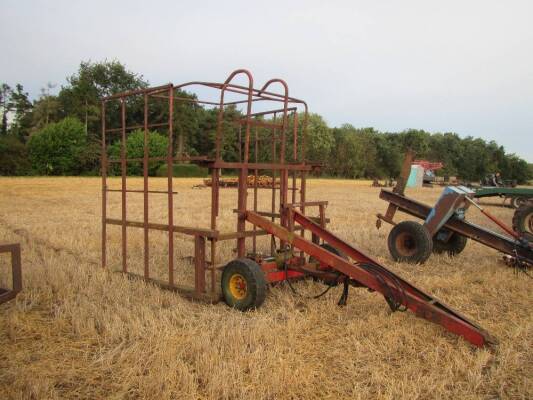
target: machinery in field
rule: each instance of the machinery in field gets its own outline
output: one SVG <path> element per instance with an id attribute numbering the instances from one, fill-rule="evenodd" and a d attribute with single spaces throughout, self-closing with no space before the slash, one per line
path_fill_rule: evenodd
<path id="1" fill-rule="evenodd" d="M 436 171 L 443 168 L 444 164 L 441 162 L 432 162 L 425 160 L 414 160 L 411 165 L 417 165 L 423 168 L 424 171 L 423 176 L 423 184 L 427 186 L 431 186 L 435 181 L 436 177 L 435 172 Z"/>
<path id="2" fill-rule="evenodd" d="M 391 191 L 381 190 L 380 198 L 388 202 L 389 206 L 385 214 L 378 214 L 377 227 L 381 227 L 381 220 L 394 225 L 388 237 L 388 245 L 390 253 L 395 260 L 416 263 L 424 263 L 433 252 L 456 255 L 463 251 L 469 238 L 497 250 L 511 257 L 514 266 L 527 267 L 533 265 L 533 249 L 532 244 L 525 235 L 510 228 L 482 208 L 473 199 L 476 193 L 463 186 L 447 186 L 435 205 L 431 207 L 408 197 L 404 195 L 406 177 L 413 156 L 413 152 L 408 152 L 404 161 L 401 176 L 396 187 Z M 470 206 L 476 207 L 488 218 L 500 227 L 507 235 L 500 234 L 467 221 L 464 215 Z M 424 220 L 423 224 L 412 221 L 407 221 L 395 223 L 393 219 L 396 211 L 401 211 L 407 214 Z M 531 224 L 531 217 L 525 222 L 521 222 L 524 229 Z"/>
<path id="3" fill-rule="evenodd" d="M 521 237 L 530 242 L 533 242 L 533 200 L 531 200 L 526 203 L 522 204 L 515 212 L 513 218 L 513 230 L 518 233 Z"/>
<path id="4" fill-rule="evenodd" d="M 487 332 L 443 303 L 404 280 L 371 257 L 344 241 L 326 228 L 326 201 L 308 201 L 306 193 L 306 177 L 318 166 L 305 160 L 306 133 L 308 114 L 307 103 L 289 95 L 287 83 L 280 79 L 269 80 L 259 89 L 255 88 L 252 76 L 247 70 L 236 70 L 222 83 L 196 81 L 178 85 L 171 84 L 113 95 L 102 100 L 102 267 L 108 267 L 108 226 L 118 226 L 121 230 L 120 251 L 122 272 L 135 275 L 145 280 L 196 299 L 215 302 L 222 299 L 230 306 L 243 311 L 260 307 L 265 299 L 269 284 L 312 277 L 325 283 L 329 287 L 342 284 L 344 290 L 339 304 L 345 304 L 350 286 L 361 287 L 382 294 L 392 310 L 410 310 L 420 317 L 438 324 L 477 346 L 485 346 L 494 341 Z M 207 167 L 211 175 L 210 226 L 196 227 L 181 225 L 177 219 L 185 213 L 176 214 L 172 171 L 173 162 L 192 161 Z M 218 115 L 215 140 L 214 156 L 185 157 L 175 156 L 173 145 L 176 103 L 191 101 L 216 108 Z M 219 227 L 221 194 L 232 195 L 235 191 L 220 191 L 220 177 L 223 170 L 237 171 L 238 180 L 234 231 L 221 231 Z M 194 240 L 194 287 L 176 284 L 175 235 L 188 235 Z M 150 235 L 154 230 L 165 232 L 168 240 L 168 279 L 162 280 L 152 277 Z M 143 233 L 143 269 L 138 273 L 129 270 L 128 233 L 133 229 L 141 229 Z M 166 190 L 152 190 L 149 185 L 148 164 L 153 161 L 166 161 L 168 174 Z M 163 158 L 150 157 L 147 146 L 150 129 L 166 133 L 169 142 L 167 156 Z M 135 159 L 128 157 L 125 143 L 128 133 L 140 127 L 145 133 L 144 157 Z M 224 159 L 224 146 L 236 145 L 223 140 L 229 126 L 239 130 L 239 157 L 237 161 Z M 132 163 L 141 163 L 143 167 L 143 190 L 127 188 L 127 167 Z M 150 221 L 150 211 L 153 195 L 166 200 L 168 210 L 166 223 Z M 249 188 L 248 177 L 252 173 L 256 178 L 266 171 L 278 185 L 271 185 L 271 195 L 263 189 L 259 200 L 258 184 Z M 180 95 L 181 90 L 201 87 L 202 93 L 213 90 L 217 100 L 203 100 Z M 108 187 L 107 170 L 112 163 L 120 165 L 121 177 L 119 189 Z M 220 242 L 235 241 L 235 257 L 231 260 L 219 260 Z M 133 210 L 127 208 L 128 195 L 143 195 L 142 215 L 137 220 Z M 119 135 L 122 150 L 119 158 L 109 158 L 107 150 L 111 135 Z M 111 218 L 108 212 L 117 211 L 117 207 L 108 207 L 108 196 L 120 194 L 119 218 Z M 235 120 L 227 121 L 225 110 L 242 105 L 243 111 Z M 128 106 L 143 103 L 143 111 L 130 116 Z M 165 112 L 151 112 L 157 101 L 165 105 Z M 234 83 L 235 77 L 244 78 L 246 83 L 241 85 Z M 281 86 L 281 94 L 271 89 L 273 85 Z M 120 118 L 108 118 L 114 111 Z"/>
<path id="5" fill-rule="evenodd" d="M 0 254 L 5 253 L 9 253 L 11 258 L 11 270 L 12 288 L 0 288 L 0 304 L 8 301 L 14 299 L 17 295 L 22 289 L 21 253 L 20 244 L 17 243 L 13 244 L 6 244 L 0 245 Z"/>
<path id="6" fill-rule="evenodd" d="M 502 198 L 504 204 L 508 199 L 510 205 L 517 210 L 520 206 L 524 205 L 529 201 L 533 200 L 533 189 L 528 188 L 512 187 L 496 187 L 492 186 L 490 187 L 482 187 L 474 189 L 475 190 L 474 197 L 479 198 L 494 197 L 498 197 Z"/>

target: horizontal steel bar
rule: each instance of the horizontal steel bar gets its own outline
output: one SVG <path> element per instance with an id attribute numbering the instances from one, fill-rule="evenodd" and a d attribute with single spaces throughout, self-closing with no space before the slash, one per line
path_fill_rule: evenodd
<path id="1" fill-rule="evenodd" d="M 167 194 L 170 192 L 166 191 L 149 190 L 145 192 L 147 193 L 160 194 Z M 124 192 L 133 193 L 146 193 L 144 192 L 146 191 L 142 190 L 126 189 L 128 190 L 124 190 Z M 123 190 L 121 189 L 106 189 L 107 192 L 123 192 Z M 177 194 L 178 192 L 173 191 L 172 194 Z"/>
<path id="2" fill-rule="evenodd" d="M 262 236 L 270 234 L 270 233 L 264 230 L 257 230 L 255 231 L 251 230 L 247 230 L 249 231 L 237 232 L 233 232 L 219 233 L 217 237 L 217 241 L 221 241 L 234 239 L 246 237 L 253 237 L 254 235 L 258 236 Z M 295 231 L 302 230 L 302 226 L 295 226 L 294 229 Z"/>
<path id="3" fill-rule="evenodd" d="M 296 164 L 262 163 L 245 163 L 233 162 L 215 161 L 208 166 L 212 168 L 231 169 L 241 169 L 245 168 L 251 170 L 255 169 L 260 170 L 287 170 L 306 171 L 310 171 L 314 168 L 310 165 L 304 164 Z"/>
<path id="4" fill-rule="evenodd" d="M 102 98 L 102 101 L 106 101 L 113 100 L 135 95 L 147 94 L 149 95 L 165 91 L 173 87 L 172 83 L 168 83 L 168 84 L 155 87 L 146 88 L 133 90 L 120 93 L 112 95 Z"/>
<path id="5" fill-rule="evenodd" d="M 289 208 L 292 207 L 299 207 L 318 206 L 324 206 L 329 204 L 329 202 L 327 201 L 310 201 L 312 202 L 307 202 L 289 203 L 284 206 Z"/>
<path id="6" fill-rule="evenodd" d="M 281 113 L 285 111 L 284 107 L 279 109 L 271 110 L 268 111 L 258 112 L 250 114 L 250 117 L 262 116 L 277 113 Z M 288 113 L 293 111 L 297 111 L 297 107 L 288 107 L 287 110 Z"/>
<path id="7" fill-rule="evenodd" d="M 259 215 L 272 218 L 280 218 L 280 214 L 278 213 L 267 212 L 261 211 L 256 211 Z M 314 222 L 320 223 L 320 217 L 306 216 L 308 218 Z M 330 218 L 326 218 L 325 217 L 324 222 L 329 223 L 330 223 Z M 236 211 L 238 210 L 233 210 Z"/>
<path id="8" fill-rule="evenodd" d="M 139 129 L 143 129 L 144 131 L 145 126 L 143 125 L 134 125 L 130 126 L 126 126 L 125 128 L 119 127 L 121 128 L 114 128 L 106 129 L 106 133 L 118 132 L 122 132 L 124 130 L 128 131 L 130 130 Z M 156 123 L 150 124 L 146 127 L 150 128 L 154 127 L 169 126 L 168 122 L 163 122 L 165 123 Z"/>
<path id="9" fill-rule="evenodd" d="M 167 282 L 152 278 L 146 278 L 141 275 L 129 272 L 124 273 L 131 279 L 136 279 L 151 283 L 163 289 L 173 291 L 178 293 L 186 298 L 188 298 L 202 301 L 215 304 L 222 300 L 222 294 L 217 292 L 213 295 L 212 293 L 200 293 L 196 292 L 194 287 L 187 286 L 181 285 L 171 285 Z M 118 272 L 123 273 L 122 270 Z"/>
<path id="10" fill-rule="evenodd" d="M 244 86 L 238 85 L 231 83 L 227 84 L 210 82 L 196 81 L 189 82 L 177 85 L 174 86 L 174 90 L 180 89 L 187 86 L 192 86 L 194 85 L 211 87 L 219 90 L 225 87 L 225 90 L 228 91 L 241 94 L 246 95 L 248 94 L 249 88 Z M 275 93 L 268 91 L 262 91 L 258 89 L 252 88 L 252 95 L 257 98 L 267 98 L 270 100 L 280 101 L 284 101 L 285 97 L 283 94 Z M 289 103 L 295 103 L 302 104 L 307 106 L 305 101 L 295 98 L 289 96 L 287 98 Z"/>
<path id="11" fill-rule="evenodd" d="M 235 125 L 245 125 L 249 122 L 250 125 L 255 127 L 259 127 L 273 129 L 281 129 L 283 128 L 283 124 L 277 123 L 273 123 L 265 121 L 261 121 L 252 119 L 246 120 L 248 119 L 240 119 L 235 121 L 234 122 Z"/>
<path id="12" fill-rule="evenodd" d="M 218 231 L 207 229 L 191 227 L 184 226 L 172 225 L 173 231 L 193 236 L 197 235 L 204 236 L 208 238 L 217 238 L 218 234 Z M 149 229 L 159 230 L 164 231 L 169 231 L 169 224 L 149 223 L 147 225 Z M 144 223 L 135 221 L 125 221 L 125 225 L 128 227 L 144 228 Z M 121 219 L 115 219 L 107 218 L 105 223 L 112 225 L 117 225 L 122 226 L 123 223 Z"/>
<path id="13" fill-rule="evenodd" d="M 213 162 L 212 160 L 208 160 L 206 156 L 191 156 L 193 157 L 185 156 L 179 156 L 172 158 L 172 161 L 183 161 L 202 162 Z M 147 160 L 148 162 L 153 161 L 168 161 L 168 157 L 149 157 Z M 143 162 L 145 158 L 126 158 L 125 161 L 128 162 Z M 109 158 L 106 160 L 110 163 L 121 163 L 122 159 Z"/>

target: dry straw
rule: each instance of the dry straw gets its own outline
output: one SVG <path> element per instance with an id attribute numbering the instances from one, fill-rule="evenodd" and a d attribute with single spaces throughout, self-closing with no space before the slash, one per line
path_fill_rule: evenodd
<path id="1" fill-rule="evenodd" d="M 500 263 L 498 253 L 472 242 L 460 257 L 434 256 L 423 267 L 392 263 L 385 246 L 389 227 L 375 230 L 375 214 L 384 210 L 386 204 L 378 199 L 378 189 L 352 181 L 315 180 L 310 182 L 309 200 L 330 200 L 328 211 L 334 233 L 374 255 L 396 272 L 472 318 L 500 340 L 500 345 L 492 351 L 475 349 L 461 339 L 409 313 L 390 313 L 381 296 L 361 289 L 352 289 L 347 308 L 336 307 L 340 289 L 335 289 L 319 300 L 305 300 L 294 295 L 283 285 L 272 289 L 262 309 L 247 313 L 236 312 L 221 304 L 214 306 L 189 302 L 179 296 L 98 268 L 100 238 L 99 179 L 89 178 L 0 178 L 0 242 L 22 242 L 25 291 L 13 302 L 0 306 L 0 399 L 141 398 L 174 399 L 368 399 L 489 398 L 516 399 L 533 397 L 531 281 Z M 192 189 L 201 179 L 175 179 L 177 190 L 176 213 L 180 223 L 208 227 L 209 190 Z M 177 277 L 183 281 L 190 280 L 192 243 L 177 236 Z M 162 274 L 165 267 L 165 235 L 152 234 L 152 268 Z M 228 188 L 222 199 L 223 228 L 234 228 L 235 192 Z M 142 243 L 141 231 L 130 242 L 132 268 L 142 268 L 142 256 L 135 243 Z M 111 230 L 111 265 L 118 265 L 120 228 Z M 440 189 L 422 189 L 408 193 L 429 204 L 437 199 Z M 152 197 L 151 215 L 164 221 L 166 206 L 165 198 Z M 323 289 L 318 283 L 302 282 L 296 285 L 298 292 L 309 296 Z M 513 211 L 492 206 L 491 212 L 509 222 Z M 142 211 L 142 197 L 130 196 L 131 212 Z M 234 243 L 226 242 L 221 258 L 230 260 Z M 8 259 L 0 256 L 1 277 L 6 278 Z M 153 180 L 152 189 L 164 188 L 165 180 Z M 119 194 L 109 207 L 117 216 Z M 143 187 L 140 180 L 132 179 L 131 187 Z M 474 210 L 470 217 L 482 222 Z"/>

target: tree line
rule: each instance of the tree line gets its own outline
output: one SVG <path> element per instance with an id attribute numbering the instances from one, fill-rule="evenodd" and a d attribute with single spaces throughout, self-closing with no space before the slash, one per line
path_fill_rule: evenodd
<path id="1" fill-rule="evenodd" d="M 150 86 L 142 75 L 130 71 L 118 61 L 100 62 L 82 62 L 77 72 L 66 79 L 67 84 L 60 88 L 57 94 L 52 94 L 53 85 L 48 84 L 37 99 L 31 100 L 20 82 L 12 87 L 5 83 L 0 85 L 0 175 L 99 175 L 101 142 L 100 133 L 100 99 L 105 96 Z M 321 174 L 334 177 L 351 178 L 394 178 L 398 176 L 404 152 L 408 148 L 414 148 L 418 158 L 444 162 L 444 168 L 437 174 L 457 176 L 466 181 L 479 181 L 489 173 L 500 172 L 505 179 L 516 180 L 521 183 L 533 178 L 533 166 L 514 154 L 506 153 L 504 147 L 495 142 L 471 137 L 462 138 L 454 132 L 434 133 L 412 129 L 399 132 L 381 132 L 373 128 L 357 128 L 349 124 L 331 128 L 319 114 L 309 114 L 306 159 L 323 163 Z M 174 111 L 175 152 L 193 155 L 213 155 L 217 115 L 216 110 L 203 107 L 193 102 L 178 102 Z M 224 113 L 224 159 L 235 162 L 239 156 L 239 143 L 231 122 L 241 115 L 238 109 L 230 107 Z M 150 156 L 162 156 L 166 154 L 167 139 L 163 128 L 150 133 Z M 142 132 L 134 132 L 128 136 L 128 154 L 142 156 Z M 168 111 L 159 103 L 150 104 L 150 118 L 166 119 Z M 142 120 L 142 104 L 128 104 L 130 122 Z M 108 148 L 111 156 L 120 154 L 120 148 L 116 137 L 109 137 Z M 106 123 L 110 126 L 120 126 L 119 112 L 110 112 Z M 195 98 L 193 94 L 181 92 L 180 96 Z M 138 169 L 129 170 L 131 174 L 141 173 Z M 152 174 L 157 168 L 155 164 L 149 168 Z"/>

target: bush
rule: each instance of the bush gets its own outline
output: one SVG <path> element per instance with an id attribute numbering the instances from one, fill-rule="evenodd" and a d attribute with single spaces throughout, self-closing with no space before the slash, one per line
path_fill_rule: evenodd
<path id="1" fill-rule="evenodd" d="M 144 154 L 144 131 L 140 130 L 136 130 L 128 135 L 126 142 L 126 158 L 143 158 Z M 149 148 L 149 157 L 166 157 L 168 149 L 168 138 L 165 136 L 156 132 L 149 132 L 148 146 Z M 127 175 L 143 175 L 143 162 L 133 162 L 127 164 Z M 119 159 L 121 152 L 121 141 L 119 140 L 108 147 L 108 154 L 110 158 Z M 149 161 L 148 171 L 151 176 L 155 175 L 159 168 L 165 161 Z M 120 164 L 114 163 L 111 167 L 109 173 L 117 175 L 121 173 Z"/>
<path id="2" fill-rule="evenodd" d="M 26 146 L 16 137 L 13 135 L 7 135 L 0 138 L 0 175 L 25 175 L 29 174 L 31 170 L 31 166 L 28 158 Z"/>
<path id="3" fill-rule="evenodd" d="M 173 166 L 173 177 L 206 177 L 208 173 L 207 168 L 202 168 L 197 165 L 193 164 L 177 164 Z M 157 171 L 157 176 L 166 177 L 168 169 L 166 164 L 161 165 Z"/>
<path id="4" fill-rule="evenodd" d="M 33 170 L 38 174 L 43 175 L 78 175 L 84 168 L 83 162 L 84 154 L 87 148 L 87 137 L 85 133 L 84 125 L 76 118 L 68 117 L 56 123 L 52 123 L 46 126 L 39 132 L 31 136 L 28 142 L 28 150 Z"/>

